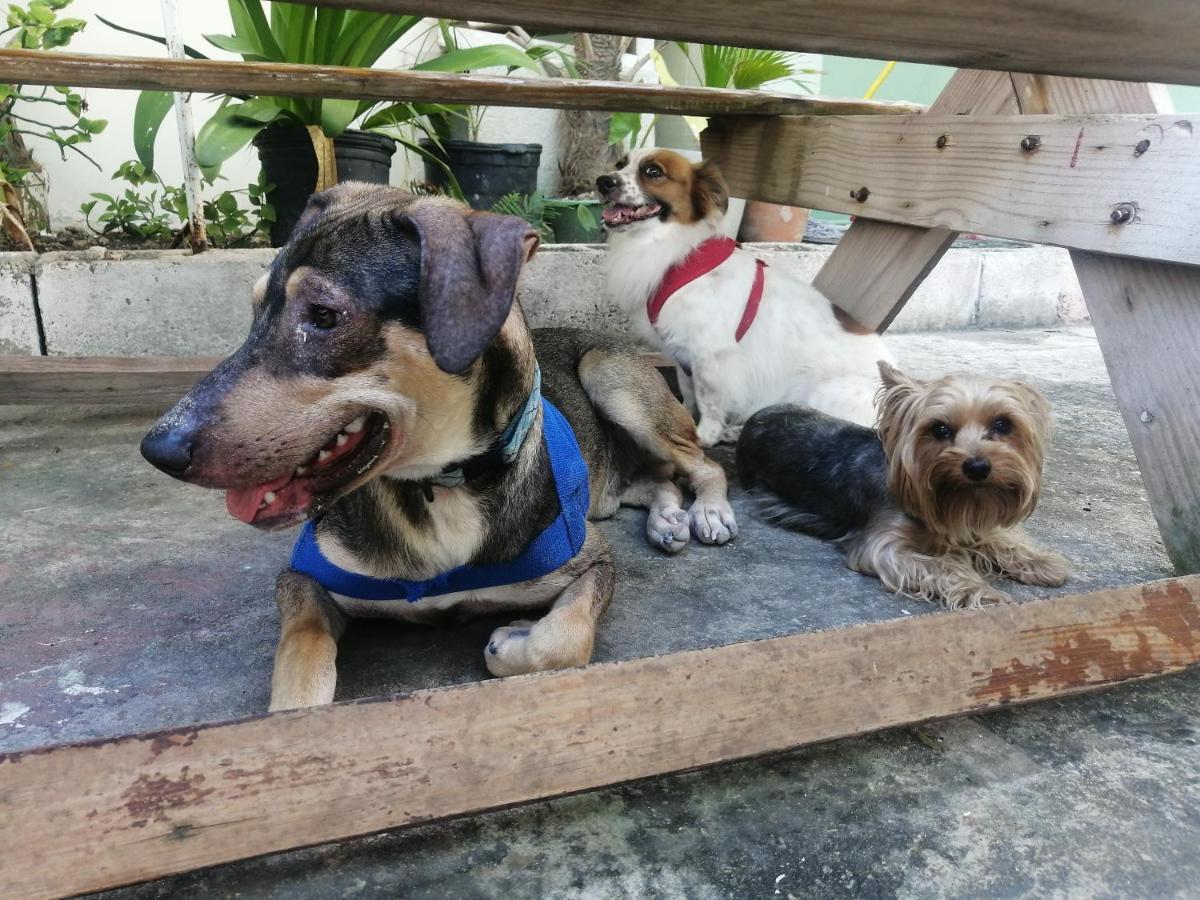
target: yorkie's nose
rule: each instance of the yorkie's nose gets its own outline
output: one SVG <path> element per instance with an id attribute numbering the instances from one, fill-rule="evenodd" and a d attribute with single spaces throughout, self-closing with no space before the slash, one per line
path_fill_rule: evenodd
<path id="1" fill-rule="evenodd" d="M 616 179 L 609 175 L 601 175 L 596 180 L 596 189 L 602 196 L 607 194 L 613 190 L 616 186 Z"/>
<path id="2" fill-rule="evenodd" d="M 968 459 L 963 463 L 962 468 L 964 475 L 969 479 L 973 481 L 984 481 L 989 475 L 992 467 L 990 462 L 987 458 L 979 457 L 973 457 Z"/>

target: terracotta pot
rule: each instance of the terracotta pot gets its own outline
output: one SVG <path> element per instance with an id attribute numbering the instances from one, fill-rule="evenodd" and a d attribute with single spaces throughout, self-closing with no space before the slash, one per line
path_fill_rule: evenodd
<path id="1" fill-rule="evenodd" d="M 746 201 L 745 209 L 738 235 L 739 240 L 749 242 L 798 242 L 803 239 L 810 210 L 802 208 L 782 205 L 756 200 Z"/>

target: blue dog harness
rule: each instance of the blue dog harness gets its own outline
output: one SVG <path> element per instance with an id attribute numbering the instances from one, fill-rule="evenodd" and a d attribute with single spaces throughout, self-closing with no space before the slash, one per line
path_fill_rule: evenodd
<path id="1" fill-rule="evenodd" d="M 364 600 L 404 600 L 415 602 L 428 597 L 518 583 L 542 577 L 560 568 L 578 554 L 585 540 L 587 511 L 589 505 L 588 470 L 571 427 L 558 409 L 540 395 L 538 379 L 525 409 L 510 425 L 497 444 L 506 462 L 515 456 L 514 444 L 519 447 L 532 423 L 539 399 L 543 414 L 543 441 L 547 449 L 560 507 L 558 515 L 516 558 L 503 562 L 479 566 L 463 565 L 424 581 L 373 577 L 348 571 L 329 561 L 318 547 L 314 522 L 307 522 L 293 549 L 291 568 L 312 577 L 332 593 Z"/>

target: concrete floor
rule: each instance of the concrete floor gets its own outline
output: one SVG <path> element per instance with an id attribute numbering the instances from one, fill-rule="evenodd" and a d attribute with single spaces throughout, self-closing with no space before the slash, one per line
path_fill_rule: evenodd
<path id="1" fill-rule="evenodd" d="M 249 861 L 117 892 L 121 897 L 284 896 L 528 897 L 1161 896 L 1190 894 L 1200 873 L 1197 744 L 1200 672 L 1105 694 L 850 740 L 697 774 L 671 777 L 451 823 Z M 135 448 L 152 412 L 109 408 L 0 408 L 0 751 L 254 713 L 264 709 L 277 619 L 271 596 L 274 574 L 285 562 L 292 536 L 262 536 L 227 517 L 221 496 L 173 483 L 144 466 Z M 1028 530 L 1074 560 L 1072 592 L 1170 575 L 1094 338 L 1086 328 L 1045 332 L 979 332 L 896 336 L 891 340 L 904 366 L 917 375 L 964 369 L 1022 376 L 1041 386 L 1055 403 L 1058 425 L 1043 502 Z M 891 596 L 843 567 L 834 548 L 755 523 L 738 495 L 743 536 L 725 549 L 691 547 L 679 559 L 662 558 L 644 544 L 640 514 L 628 510 L 604 527 L 615 547 L 621 574 L 616 601 L 601 628 L 597 659 L 616 659 L 935 611 Z M 371 623 L 352 629 L 341 646 L 339 700 L 486 678 L 480 651 L 497 618 L 433 630 Z"/>

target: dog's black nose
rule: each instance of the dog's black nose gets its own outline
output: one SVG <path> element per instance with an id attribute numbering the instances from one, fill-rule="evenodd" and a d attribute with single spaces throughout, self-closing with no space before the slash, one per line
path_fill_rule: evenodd
<path id="1" fill-rule="evenodd" d="M 964 462 L 962 468 L 965 476 L 972 481 L 984 481 L 989 475 L 992 467 L 990 462 L 987 458 L 979 457 L 972 457 Z"/>
<path id="2" fill-rule="evenodd" d="M 190 465 L 193 447 L 192 434 L 188 429 L 164 427 L 160 425 L 148 432 L 140 444 L 140 451 L 144 458 L 158 469 L 174 477 L 181 477 Z"/>
<path id="3" fill-rule="evenodd" d="M 596 180 L 596 189 L 602 196 L 616 188 L 616 179 L 609 175 L 601 175 Z"/>

